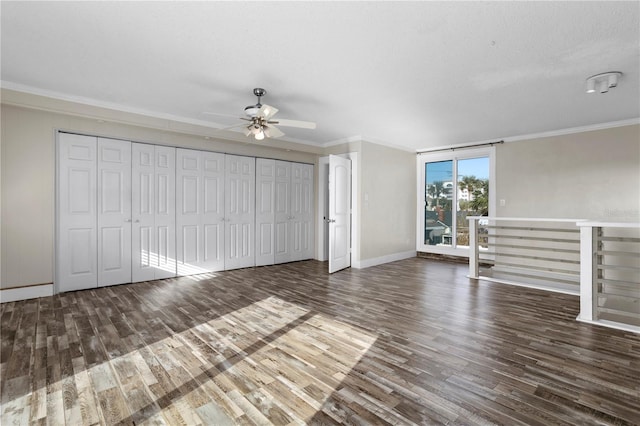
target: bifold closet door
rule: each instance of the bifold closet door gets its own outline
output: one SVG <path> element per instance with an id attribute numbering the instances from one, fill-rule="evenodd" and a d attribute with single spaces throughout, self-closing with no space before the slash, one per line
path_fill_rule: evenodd
<path id="1" fill-rule="evenodd" d="M 62 133 L 58 133 L 57 206 L 56 281 L 56 290 L 62 292 L 97 287 L 97 191 L 97 142 L 95 137 Z"/>
<path id="2" fill-rule="evenodd" d="M 309 164 L 292 163 L 291 168 L 291 220 L 290 243 L 292 260 L 301 260 L 313 258 L 314 253 L 313 202 L 313 166 Z"/>
<path id="3" fill-rule="evenodd" d="M 225 269 L 232 269 L 255 266 L 255 169 L 256 159 L 252 157 L 246 157 L 230 155 L 225 155 L 225 188 L 224 192 L 225 202 Z"/>
<path id="4" fill-rule="evenodd" d="M 291 245 L 291 172 L 292 163 L 284 161 L 276 161 L 275 166 L 275 264 L 289 262 L 293 260 Z"/>
<path id="5" fill-rule="evenodd" d="M 131 282 L 137 282 L 172 277 L 176 276 L 175 189 L 175 148 L 136 143 L 132 143 L 133 171 L 132 197 L 133 201 L 132 216 L 132 271 Z"/>
<path id="6" fill-rule="evenodd" d="M 177 214 L 176 218 L 177 228 L 177 271 L 180 276 L 221 270 L 225 269 L 224 246 L 224 227 L 225 221 L 224 196 L 225 155 L 223 154 L 184 149 L 177 149 L 176 156 L 176 176 L 177 180 L 176 197 Z"/>
<path id="7" fill-rule="evenodd" d="M 256 266 L 271 265 L 275 263 L 274 242 L 275 214 L 275 160 L 258 158 L 256 161 L 256 221 Z"/>
<path id="8" fill-rule="evenodd" d="M 97 186 L 98 190 L 97 201 L 97 242 L 98 286 L 105 286 L 131 282 L 131 224 L 131 143 L 127 141 L 97 138 Z"/>

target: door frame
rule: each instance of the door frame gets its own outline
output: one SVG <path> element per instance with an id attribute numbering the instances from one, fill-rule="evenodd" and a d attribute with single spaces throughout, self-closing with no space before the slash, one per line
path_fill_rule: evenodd
<path id="1" fill-rule="evenodd" d="M 316 260 L 323 261 L 328 261 L 328 224 L 324 221 L 328 208 L 328 185 L 329 163 L 329 156 L 319 157 L 317 169 L 318 173 L 317 183 L 318 187 L 317 198 L 316 233 L 317 237 L 316 242 Z M 360 269 L 360 244 L 358 223 L 359 211 L 359 199 L 360 187 L 358 179 L 358 152 L 350 152 L 343 154 L 337 154 L 337 156 L 351 160 L 351 264 L 351 268 Z"/>

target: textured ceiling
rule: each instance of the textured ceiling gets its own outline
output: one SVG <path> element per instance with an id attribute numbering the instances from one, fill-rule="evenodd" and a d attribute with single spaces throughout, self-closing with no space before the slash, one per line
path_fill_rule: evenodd
<path id="1" fill-rule="evenodd" d="M 459 144 L 637 118 L 640 114 L 640 2 L 157 2 L 1 2 L 1 75 L 3 87 L 61 97 L 208 124 L 214 127 L 234 125 L 246 105 L 254 103 L 253 87 L 263 87 L 269 91 L 263 102 L 281 109 L 277 117 L 318 122 L 316 130 L 283 128 L 288 139 L 320 146 L 353 137 L 414 149 Z M 585 78 L 611 69 L 625 73 L 617 88 L 606 94 L 585 94 Z M 202 115 L 203 110 L 225 114 L 231 117 Z"/>

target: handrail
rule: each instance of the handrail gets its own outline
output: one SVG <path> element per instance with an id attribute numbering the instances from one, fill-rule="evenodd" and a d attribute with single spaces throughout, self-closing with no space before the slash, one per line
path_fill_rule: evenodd
<path id="1" fill-rule="evenodd" d="M 584 221 L 577 221 L 576 225 L 580 227 L 597 227 L 618 228 L 640 228 L 640 222 L 606 222 Z"/>
<path id="2" fill-rule="evenodd" d="M 588 219 L 577 219 L 555 218 L 528 218 L 506 217 L 484 216 L 467 216 L 467 219 L 471 219 L 478 220 L 482 219 L 489 220 L 512 221 L 517 221 L 524 222 L 522 221 L 543 222 L 574 222 L 572 223 L 579 222 L 588 221 Z"/>
<path id="3" fill-rule="evenodd" d="M 581 321 L 610 326 L 640 333 L 640 313 L 631 312 L 629 306 L 636 306 L 639 300 L 640 288 L 640 268 L 627 263 L 639 254 L 640 238 L 607 235 L 607 230 L 619 235 L 622 229 L 640 229 L 640 222 L 617 222 L 583 221 L 575 223 L 580 229 L 581 239 L 580 272 L 580 313 L 577 319 Z M 630 231 L 622 231 L 625 235 Z"/>
<path id="4" fill-rule="evenodd" d="M 578 320 L 640 333 L 640 313 L 636 310 L 640 302 L 640 266 L 636 260 L 640 255 L 640 222 L 610 222 L 585 219 L 499 217 L 491 216 L 469 216 L 469 277 L 569 293 L 580 295 L 580 314 Z M 579 239 L 568 239 L 567 231 L 579 233 Z M 512 225 L 504 222 L 531 222 Z M 577 265 L 576 270 L 566 269 Z M 515 278 L 502 279 L 503 276 Z"/>

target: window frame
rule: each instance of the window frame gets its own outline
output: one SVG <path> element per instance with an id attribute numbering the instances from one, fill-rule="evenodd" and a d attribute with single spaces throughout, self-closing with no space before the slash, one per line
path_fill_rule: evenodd
<path id="1" fill-rule="evenodd" d="M 457 238 L 452 238 L 452 246 L 438 246 L 425 244 L 424 240 L 425 208 L 425 167 L 426 163 L 445 161 L 453 161 L 453 200 L 454 198 L 452 218 L 454 218 L 458 207 L 458 172 L 457 168 L 459 160 L 483 157 L 489 157 L 489 216 L 495 215 L 496 209 L 495 161 L 495 146 L 486 146 L 488 147 L 462 149 L 443 152 L 421 153 L 417 154 L 417 208 L 416 241 L 416 250 L 420 252 L 449 255 L 469 258 L 468 247 L 457 248 Z M 453 235 L 456 235 L 457 221 L 454 219 L 452 225 Z"/>

